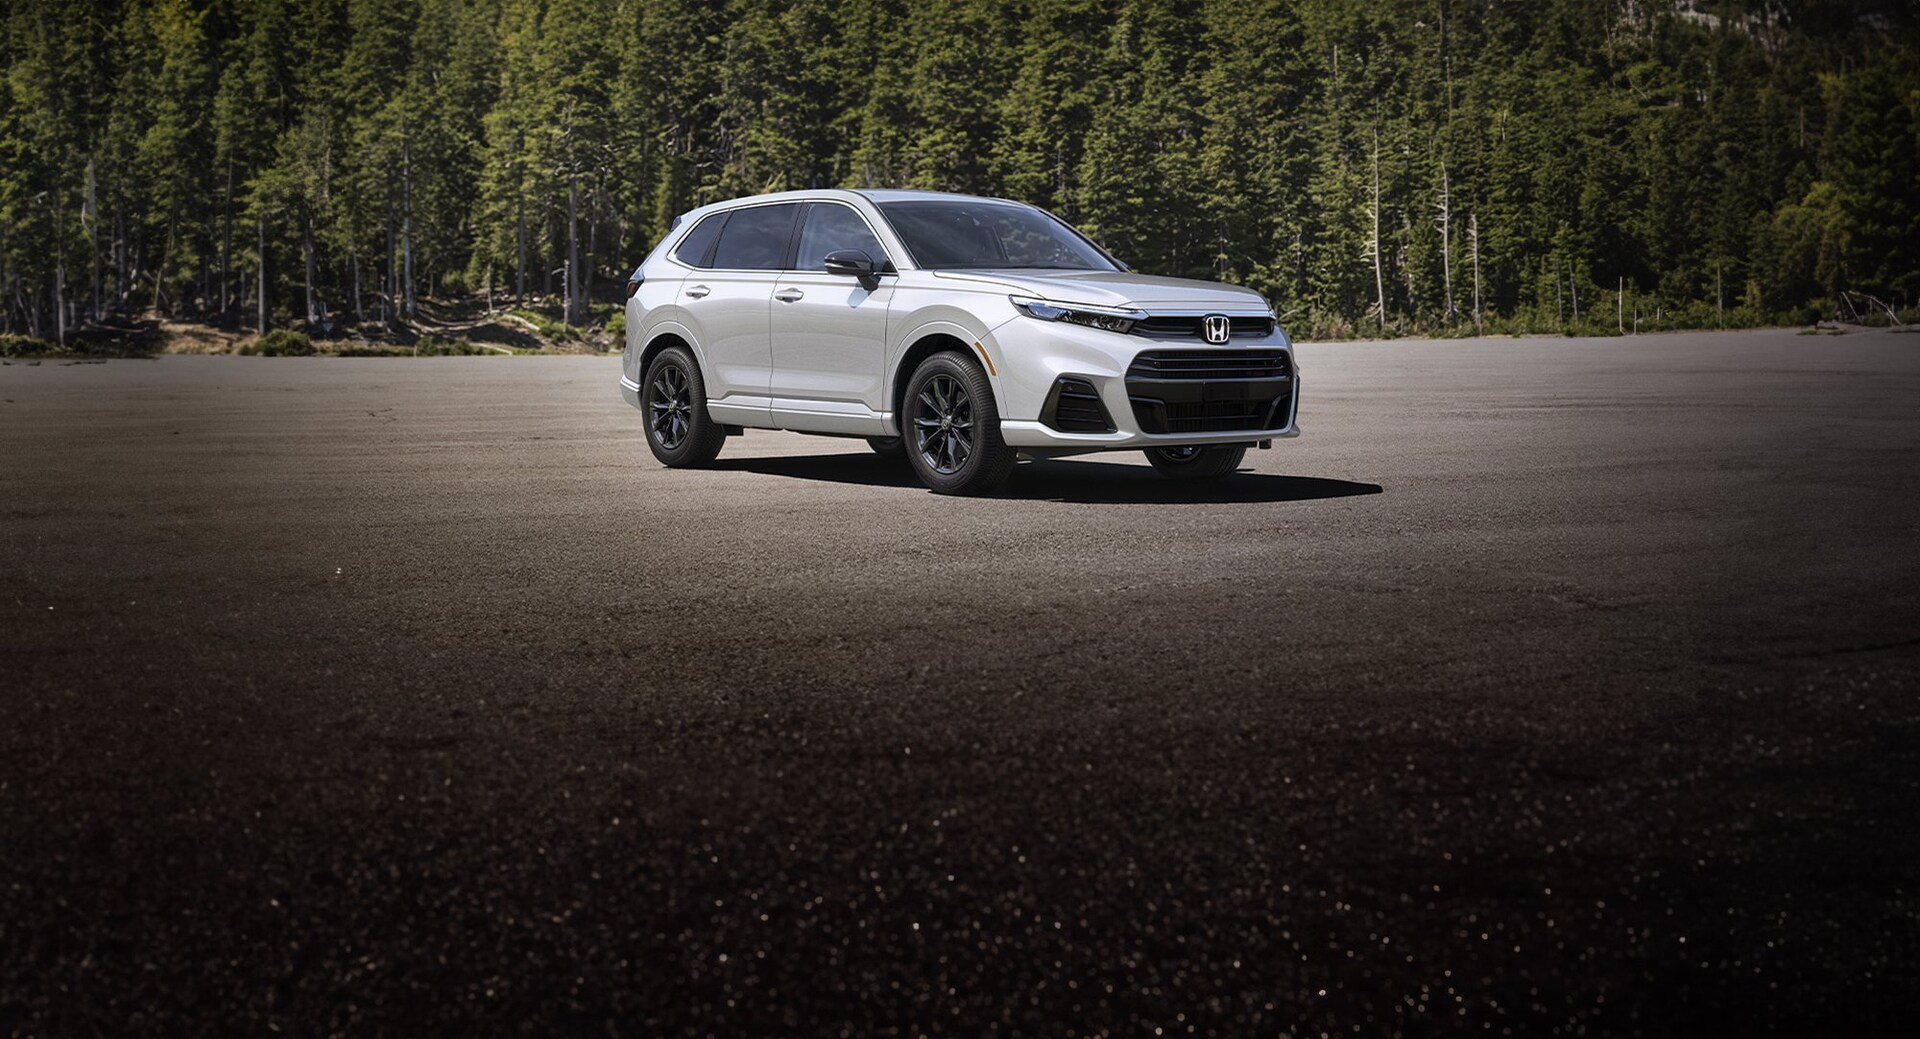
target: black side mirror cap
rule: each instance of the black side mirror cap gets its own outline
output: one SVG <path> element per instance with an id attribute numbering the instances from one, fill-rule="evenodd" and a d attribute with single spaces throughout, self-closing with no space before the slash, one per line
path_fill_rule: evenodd
<path id="1" fill-rule="evenodd" d="M 873 260 L 865 252 L 855 249 L 846 249 L 830 252 L 824 258 L 824 268 L 827 273 L 841 275 L 852 276 L 863 280 L 873 277 L 877 272 Z"/>

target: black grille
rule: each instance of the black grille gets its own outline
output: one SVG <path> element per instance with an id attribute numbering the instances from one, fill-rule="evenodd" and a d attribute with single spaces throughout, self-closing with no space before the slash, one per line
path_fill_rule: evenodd
<path id="1" fill-rule="evenodd" d="M 1292 374 L 1286 352 L 1271 350 L 1235 350 L 1231 351 L 1148 351 L 1137 355 L 1127 373 L 1129 379 L 1186 380 L 1257 379 L 1286 378 Z"/>
<path id="2" fill-rule="evenodd" d="M 1284 414 L 1277 419 L 1268 418 L 1273 414 L 1275 402 L 1270 399 L 1254 401 L 1208 401 L 1185 403 L 1169 403 L 1136 397 L 1133 401 L 1136 416 L 1144 431 L 1151 433 L 1187 433 L 1249 431 L 1277 428 L 1284 423 Z"/>
<path id="3" fill-rule="evenodd" d="M 1290 357 L 1284 350 L 1158 350 L 1139 353 L 1127 371 L 1126 385 L 1133 410 L 1142 431 L 1151 434 L 1234 432 L 1279 429 L 1287 425 L 1294 386 Z"/>
<path id="4" fill-rule="evenodd" d="M 1057 380 L 1042 411 L 1042 422 L 1060 432 L 1079 433 L 1103 433 L 1115 431 L 1115 427 L 1095 388 L 1086 380 L 1064 377 Z"/>
<path id="5" fill-rule="evenodd" d="M 1133 334 L 1154 338 L 1187 338 L 1204 339 L 1202 316 L 1151 316 L 1136 323 L 1131 330 Z M 1230 318 L 1231 337 L 1265 337 L 1272 332 L 1273 322 L 1270 318 L 1235 316 Z"/>

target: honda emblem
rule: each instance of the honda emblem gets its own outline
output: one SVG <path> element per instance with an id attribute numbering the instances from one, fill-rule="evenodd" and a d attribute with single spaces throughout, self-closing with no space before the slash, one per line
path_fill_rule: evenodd
<path id="1" fill-rule="evenodd" d="M 1204 337 L 1207 342 L 1213 344 L 1223 344 L 1229 341 L 1231 330 L 1231 323 L 1229 317 L 1215 314 L 1204 316 L 1203 321 L 1203 327 Z"/>

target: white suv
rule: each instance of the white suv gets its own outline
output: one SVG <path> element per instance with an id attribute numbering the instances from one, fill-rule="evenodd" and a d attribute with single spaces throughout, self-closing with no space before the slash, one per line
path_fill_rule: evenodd
<path id="1" fill-rule="evenodd" d="M 942 493 L 984 493 L 1004 483 L 1018 459 L 1142 448 L 1158 471 L 1177 478 L 1217 478 L 1234 472 L 1249 447 L 1297 435 L 1298 376 L 1290 341 L 1259 294 L 1229 285 L 1134 274 L 1067 224 L 1032 206 L 1004 200 L 898 190 L 820 190 L 755 196 L 696 209 L 681 218 L 629 280 L 622 394 L 644 414 L 649 446 L 664 465 L 689 468 L 712 462 L 727 436 L 751 427 L 864 438 L 882 455 L 904 454 L 927 487 Z"/>

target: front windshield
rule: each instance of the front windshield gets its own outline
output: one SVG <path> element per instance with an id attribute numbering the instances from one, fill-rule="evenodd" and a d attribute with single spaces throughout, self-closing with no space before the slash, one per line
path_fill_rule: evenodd
<path id="1" fill-rule="evenodd" d="M 879 207 L 911 254 L 916 265 L 922 269 L 1015 268 L 1113 271 L 1117 268 L 1091 244 L 1066 225 L 1041 211 L 1010 203 L 970 200 L 908 201 L 880 203 Z"/>

